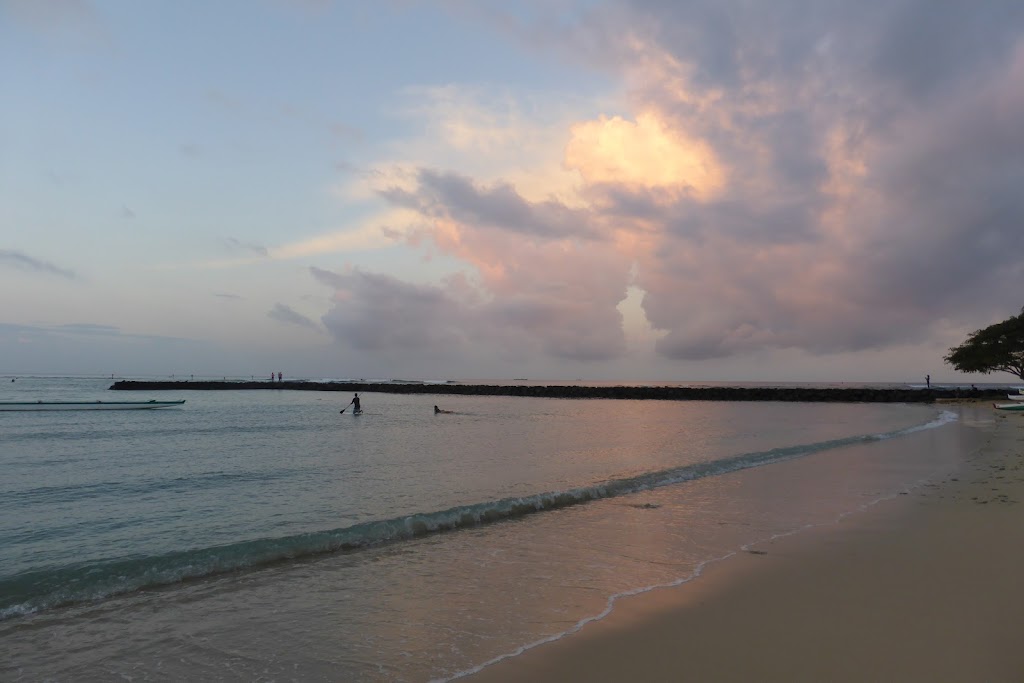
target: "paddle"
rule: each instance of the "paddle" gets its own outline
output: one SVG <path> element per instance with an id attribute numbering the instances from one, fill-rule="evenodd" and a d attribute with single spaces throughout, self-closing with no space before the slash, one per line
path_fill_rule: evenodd
<path id="1" fill-rule="evenodd" d="M 339 414 L 343 414 L 345 411 L 345 409 L 341 409 L 343 410 L 339 411 Z"/>

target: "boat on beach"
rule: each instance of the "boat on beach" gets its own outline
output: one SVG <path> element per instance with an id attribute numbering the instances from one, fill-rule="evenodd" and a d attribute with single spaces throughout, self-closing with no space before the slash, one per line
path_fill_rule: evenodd
<path id="1" fill-rule="evenodd" d="M 144 401 L 45 401 L 23 402 L 0 402 L 0 411 L 44 411 L 67 410 L 129 410 L 152 409 L 180 406 L 184 404 L 186 400 L 161 401 L 154 400 Z"/>
<path id="2" fill-rule="evenodd" d="M 1024 401 L 1024 394 L 1019 393 L 1017 394 L 1008 394 L 1008 398 L 1013 401 Z"/>
<path id="3" fill-rule="evenodd" d="M 1024 402 L 1018 402 L 1003 404 L 993 404 L 994 409 L 1009 411 L 1017 411 L 1024 412 Z"/>

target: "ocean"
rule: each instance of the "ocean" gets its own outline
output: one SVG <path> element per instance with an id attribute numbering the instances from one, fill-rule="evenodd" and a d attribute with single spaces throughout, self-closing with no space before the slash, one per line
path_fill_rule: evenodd
<path id="1" fill-rule="evenodd" d="M 991 411 L 971 406 L 594 400 L 363 393 L 363 415 L 341 414 L 351 393 L 294 391 L 109 392 L 110 378 L 21 377 L 0 387 L 0 400 L 187 400 L 182 408 L 136 411 L 0 412 L 0 680 L 263 681 L 447 681 L 463 677 L 493 662 L 574 632 L 609 613 L 623 596 L 693 581 L 705 566 L 775 537 L 826 524 L 955 473 L 992 423 Z"/>

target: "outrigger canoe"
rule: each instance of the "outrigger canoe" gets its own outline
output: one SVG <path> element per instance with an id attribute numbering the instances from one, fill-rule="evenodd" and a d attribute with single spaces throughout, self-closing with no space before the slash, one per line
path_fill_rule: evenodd
<path id="1" fill-rule="evenodd" d="M 1011 411 L 1015 411 L 1024 412 L 1024 402 L 1014 402 L 1016 403 L 1002 404 L 993 404 L 993 407 L 1000 410 Z"/>
<path id="2" fill-rule="evenodd" d="M 24 402 L 0 402 L 0 411 L 42 411 L 65 410 L 128 410 L 153 409 L 180 406 L 184 404 L 186 400 L 160 401 L 153 400 L 145 401 L 46 401 Z"/>

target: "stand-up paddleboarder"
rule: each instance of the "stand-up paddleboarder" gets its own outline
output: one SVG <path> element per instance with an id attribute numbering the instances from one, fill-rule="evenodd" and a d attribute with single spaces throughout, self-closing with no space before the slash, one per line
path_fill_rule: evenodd
<path id="1" fill-rule="evenodd" d="M 349 406 L 353 406 L 353 414 L 359 414 L 362 412 L 360 403 L 360 399 L 357 392 L 353 398 L 349 405 Z M 339 411 L 340 413 L 344 413 L 348 406 Z"/>

